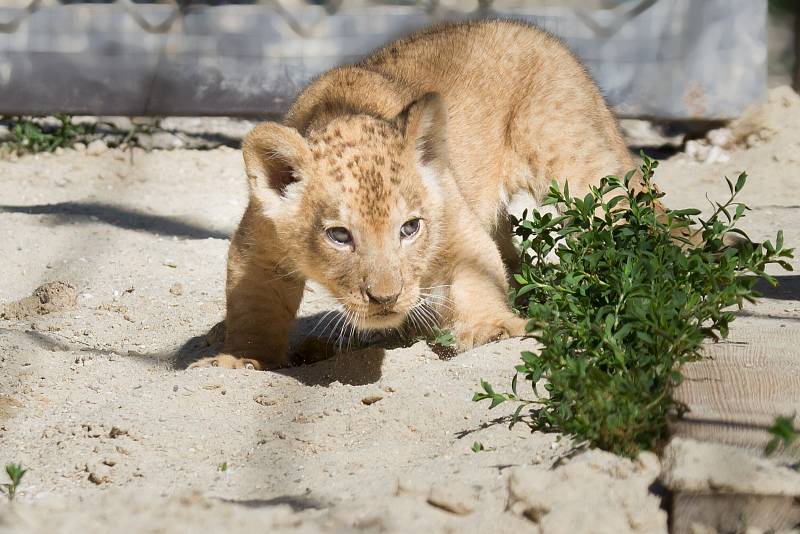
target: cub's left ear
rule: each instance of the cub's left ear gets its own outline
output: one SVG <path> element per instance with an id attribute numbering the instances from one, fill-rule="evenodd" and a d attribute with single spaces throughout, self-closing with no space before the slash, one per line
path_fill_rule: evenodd
<path id="1" fill-rule="evenodd" d="M 447 148 L 447 114 L 444 99 L 437 93 L 431 92 L 424 95 L 407 107 L 401 115 L 405 120 L 406 126 L 405 131 L 406 143 L 414 149 L 418 165 L 441 171 L 446 168 L 448 159 Z"/>

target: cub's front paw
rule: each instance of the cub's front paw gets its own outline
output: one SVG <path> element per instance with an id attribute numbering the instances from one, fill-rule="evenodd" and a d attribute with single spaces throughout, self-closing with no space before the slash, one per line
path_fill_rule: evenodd
<path id="1" fill-rule="evenodd" d="M 229 354 L 219 354 L 218 356 L 203 358 L 191 364 L 189 368 L 215 367 L 233 369 L 246 369 L 263 370 L 262 364 L 257 360 L 237 357 Z"/>
<path id="2" fill-rule="evenodd" d="M 526 327 L 528 320 L 515 316 L 502 319 L 487 321 L 470 325 L 457 333 L 457 343 L 459 351 L 465 351 L 487 343 L 511 337 L 518 337 L 526 334 Z"/>

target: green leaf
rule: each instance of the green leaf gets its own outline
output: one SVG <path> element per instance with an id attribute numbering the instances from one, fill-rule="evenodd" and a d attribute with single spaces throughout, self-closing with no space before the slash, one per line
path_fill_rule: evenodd
<path id="1" fill-rule="evenodd" d="M 674 386 L 678 386 L 683 382 L 684 378 L 682 374 L 678 371 L 674 369 L 671 373 L 671 379 L 672 383 Z"/>
<path id="2" fill-rule="evenodd" d="M 769 441 L 765 447 L 765 454 L 768 456 L 772 455 L 776 451 L 780 445 L 780 439 L 777 437 L 773 437 Z"/>
<path id="3" fill-rule="evenodd" d="M 734 191 L 736 193 L 740 192 L 743 188 L 746 182 L 747 177 L 746 173 L 742 172 L 739 176 L 736 183 Z"/>
<path id="4" fill-rule="evenodd" d="M 506 401 L 507 399 L 506 397 L 500 394 L 495 394 L 491 396 L 491 402 L 489 408 L 489 409 L 493 409 L 494 408 L 500 404 Z"/>
<path id="5" fill-rule="evenodd" d="M 687 209 L 672 210 L 668 213 L 676 217 L 682 217 L 695 216 L 701 214 L 701 210 L 694 208 L 685 208 Z"/>
<path id="6" fill-rule="evenodd" d="M 794 428 L 794 421 L 796 414 L 789 416 L 776 416 L 772 425 L 768 430 L 769 434 L 773 436 L 765 448 L 765 452 L 768 456 L 773 453 L 779 448 L 788 448 L 794 444 L 798 438 L 798 433 Z"/>

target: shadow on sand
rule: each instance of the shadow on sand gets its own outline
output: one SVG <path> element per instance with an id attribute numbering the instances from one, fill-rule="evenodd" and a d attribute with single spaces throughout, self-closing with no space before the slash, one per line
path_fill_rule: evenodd
<path id="1" fill-rule="evenodd" d="M 763 280 L 759 280 L 754 287 L 765 298 L 780 300 L 800 300 L 800 275 L 784 275 L 780 276 L 776 276 L 778 283 L 775 288 Z"/>
<path id="2" fill-rule="evenodd" d="M 323 320 L 330 324 L 337 324 L 337 311 L 333 314 L 319 313 L 297 319 L 290 337 L 290 356 L 291 366 L 275 370 L 306 385 L 316 385 L 327 386 L 335 382 L 351 385 L 363 385 L 377 382 L 381 377 L 381 370 L 387 347 L 396 345 L 399 341 L 395 338 L 363 337 L 354 338 L 340 337 L 327 326 L 315 333 L 315 328 Z M 177 369 L 185 369 L 192 363 L 202 358 L 213 356 L 221 352 L 224 340 L 224 321 L 213 326 L 208 333 L 192 337 L 183 344 L 174 355 L 173 366 Z"/>
<path id="3" fill-rule="evenodd" d="M 129 230 L 143 231 L 159 235 L 167 235 L 191 239 L 205 239 L 209 238 L 226 239 L 230 237 L 227 233 L 204 227 L 172 217 L 153 215 L 144 213 L 125 207 L 93 202 L 62 202 L 58 203 L 23 206 L 17 205 L 0 205 L 0 213 L 16 213 L 48 216 L 48 224 L 55 225 L 82 223 L 88 223 L 98 220 L 110 225 Z"/>

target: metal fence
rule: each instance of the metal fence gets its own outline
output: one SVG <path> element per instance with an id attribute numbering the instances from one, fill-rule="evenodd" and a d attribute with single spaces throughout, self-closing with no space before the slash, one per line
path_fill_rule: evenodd
<path id="1" fill-rule="evenodd" d="M 336 65 L 357 61 L 372 49 L 396 37 L 435 22 L 480 17 L 512 17 L 531 21 L 559 36 L 581 57 L 619 113 L 626 116 L 715 119 L 737 116 L 745 106 L 763 96 L 766 86 L 766 2 L 761 0 L 642 0 L 564 3 L 490 0 L 474 1 L 367 2 L 362 0 L 333 0 L 321 2 L 238 0 L 180 0 L 156 2 L 143 0 L 0 0 L 0 113 L 26 114 L 59 111 L 86 114 L 146 115 L 259 115 L 283 113 L 300 88 L 313 76 Z"/>

